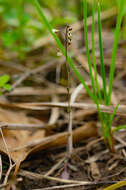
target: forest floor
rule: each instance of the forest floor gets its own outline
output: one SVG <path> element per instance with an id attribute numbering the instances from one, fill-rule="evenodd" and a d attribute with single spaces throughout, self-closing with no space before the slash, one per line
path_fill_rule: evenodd
<path id="1" fill-rule="evenodd" d="M 114 133 L 115 153 L 110 152 L 101 135 L 101 130 L 96 108 L 84 89 L 80 88 L 75 101 L 72 106 L 73 145 L 74 144 L 73 154 L 68 159 L 68 145 L 67 141 L 68 135 L 67 128 L 68 130 L 69 117 L 67 112 L 68 102 L 66 88 L 58 84 L 60 69 L 61 64 L 66 60 L 62 57 L 56 57 L 57 48 L 54 42 L 49 38 L 44 38 L 44 44 L 35 44 L 32 51 L 27 55 L 27 59 L 20 64 L 13 58 L 12 61 L 0 61 L 0 74 L 10 73 L 12 80 L 12 91 L 3 93 L 0 100 L 0 119 L 4 137 L 10 153 L 11 158 L 16 165 L 12 170 L 9 179 L 7 172 L 8 167 L 13 164 L 7 160 L 8 151 L 1 135 L 0 144 L 2 154 L 1 163 L 3 166 L 2 177 L 2 181 L 8 183 L 4 183 L 5 187 L 0 187 L 6 190 L 11 190 L 20 189 L 18 190 L 57 189 L 71 190 L 75 189 L 82 190 L 101 190 L 113 184 L 126 179 L 126 134 L 124 129 Z M 125 92 L 126 94 L 126 41 L 122 40 L 119 44 L 117 56 L 115 76 L 113 83 L 113 87 L 112 104 L 115 105 L 120 99 L 120 106 L 113 123 L 113 128 L 116 126 L 126 124 L 126 111 L 125 107 L 126 99 Z M 88 86 L 91 87 L 90 79 L 88 74 L 87 61 L 85 53 L 85 48 L 82 42 L 82 33 L 78 25 L 73 25 L 73 41 L 70 49 L 75 65 L 77 66 Z M 109 31 L 103 28 L 103 41 L 104 53 L 106 72 L 108 72 L 111 58 L 113 39 L 113 34 Z M 79 83 L 75 75 L 71 70 L 70 79 L 70 94 L 74 94 Z M 98 46 L 98 36 L 96 31 L 96 50 L 97 66 L 100 76 L 100 71 L 99 64 L 100 60 Z M 89 41 L 90 50 L 91 48 L 91 42 Z M 89 25 L 89 36 L 90 34 L 90 27 Z M 101 80 L 99 76 L 99 84 Z M 120 190 L 126 188 L 122 187 Z M 42 65 L 41 63 L 47 63 Z"/>

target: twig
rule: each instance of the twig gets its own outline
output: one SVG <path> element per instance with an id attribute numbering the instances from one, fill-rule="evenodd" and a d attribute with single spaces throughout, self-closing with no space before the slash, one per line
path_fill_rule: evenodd
<path id="1" fill-rule="evenodd" d="M 85 163 L 89 163 L 93 161 L 95 162 L 105 154 L 109 152 L 109 150 L 107 149 L 103 151 L 99 153 L 98 153 L 91 157 L 86 160 L 85 159 Z M 115 146 L 115 150 L 117 150 L 121 148 L 126 147 L 126 145 L 124 145 L 120 144 L 122 145 L 117 145 Z"/>
<path id="2" fill-rule="evenodd" d="M 42 95 L 46 96 L 45 95 L 47 96 L 47 94 L 57 94 L 55 95 L 60 94 L 66 94 L 66 89 L 62 87 L 57 86 L 57 88 L 46 88 L 42 89 L 44 88 L 40 88 L 34 87 L 36 88 L 32 87 L 19 87 L 17 88 L 13 91 L 8 94 L 8 96 L 25 96 L 23 95 L 27 96 L 27 95 L 29 96 L 30 95 L 34 96 L 33 95 L 37 96 L 38 94 L 38 96 Z M 70 93 L 72 93 L 74 89 L 75 88 L 71 88 L 70 91 Z M 80 93 L 84 94 L 85 92 L 83 87 L 83 92 Z"/>
<path id="3" fill-rule="evenodd" d="M 29 70 L 22 74 L 20 78 L 11 86 L 11 91 L 12 91 L 18 86 L 31 75 L 41 72 L 41 71 L 49 68 L 55 64 L 56 64 L 54 60 L 54 62 L 53 61 L 49 62 L 49 63 L 45 65 L 41 65 L 41 66 L 36 68 L 32 70 Z M 8 94 L 8 91 L 7 93 L 5 89 L 4 91 L 2 92 L 7 94 L 6 95 Z"/>
<path id="4" fill-rule="evenodd" d="M 4 145 L 8 155 L 10 165 L 13 165 L 11 160 L 11 156 L 9 150 L 5 139 L 3 133 L 2 129 L 0 127 L 0 131 L 3 141 Z"/>
<path id="5" fill-rule="evenodd" d="M 21 170 L 20 172 L 19 170 L 19 175 L 27 177 L 33 179 L 46 179 L 59 182 L 61 183 L 65 183 L 70 184 L 70 183 L 77 184 L 81 184 L 86 185 L 95 184 L 93 182 L 87 181 L 83 181 L 69 180 L 58 178 L 57 177 L 45 176 L 41 174 L 31 172 L 23 170 Z"/>
<path id="6" fill-rule="evenodd" d="M 71 155 L 73 151 L 73 147 L 72 132 L 72 109 L 71 109 L 69 117 L 69 123 L 68 130 L 69 128 L 68 132 L 69 134 L 68 138 L 69 150 L 69 154 Z M 70 106 L 73 102 L 74 103 L 75 100 L 78 95 L 78 94 L 81 90 L 83 86 L 82 84 L 81 84 L 77 86 L 71 95 L 70 100 Z"/>
<path id="7" fill-rule="evenodd" d="M 124 146 L 126 146 L 126 142 L 118 136 L 114 135 L 114 138 Z"/>
<path id="8" fill-rule="evenodd" d="M 65 103 L 60 102 L 56 103 L 58 102 L 44 102 L 42 103 L 22 103 L 12 104 L 13 106 L 22 108 L 36 110 L 40 110 L 44 107 L 57 107 L 66 108 L 68 107 L 68 103 L 64 102 Z M 72 103 L 71 106 L 71 108 L 78 108 L 82 109 L 91 110 L 97 111 L 97 109 L 96 105 L 92 103 L 93 104 L 81 103 Z M 113 113 L 114 107 L 115 109 L 114 105 L 112 106 L 99 105 L 102 112 L 111 113 Z M 116 113 L 118 115 L 126 115 L 126 105 L 119 105 L 118 109 Z M 0 105 L 3 105 L 1 102 Z"/>
<path id="9" fill-rule="evenodd" d="M 25 73 L 21 75 L 21 76 L 11 87 L 11 92 L 13 90 L 23 82 L 26 78 L 30 76 L 31 72 L 29 71 Z"/>
<path id="10" fill-rule="evenodd" d="M 0 127 L 0 132 L 2 137 L 5 148 L 8 155 L 9 161 L 9 166 L 8 170 L 4 179 L 3 185 L 6 185 L 7 183 L 8 178 L 10 173 L 12 169 L 15 165 L 16 164 L 12 164 L 11 157 L 7 144 L 5 139 L 3 133 L 2 129 Z"/>
<path id="11" fill-rule="evenodd" d="M 35 130 L 40 129 L 46 129 L 50 127 L 54 126 L 54 124 L 42 124 L 44 123 L 40 124 L 26 124 L 22 123 L 24 124 L 18 123 L 0 123 L 0 128 L 12 130 L 33 130 L 37 129 Z"/>
<path id="12" fill-rule="evenodd" d="M 58 108 L 52 108 L 50 117 L 48 123 L 50 125 L 54 125 L 58 119 L 59 115 L 59 113 L 60 113 Z M 58 97 L 55 95 L 53 95 L 52 102 L 55 101 L 59 102 L 58 101 Z"/>
<path id="13" fill-rule="evenodd" d="M 60 161 L 53 166 L 48 172 L 44 175 L 45 177 L 51 175 L 62 163 L 63 161 L 64 163 L 65 157 L 61 159 L 60 160 Z"/>
<path id="14" fill-rule="evenodd" d="M 11 61 L 7 62 L 4 60 L 5 61 L 0 61 L 0 65 L 4 66 L 5 67 L 9 67 L 19 71 L 23 71 L 23 72 L 29 69 L 26 68 L 26 67 L 16 62 L 9 62 Z"/>
<path id="15" fill-rule="evenodd" d="M 106 177 L 102 177 L 102 179 L 106 179 L 111 178 L 115 176 L 119 176 L 120 174 L 126 170 L 126 167 L 123 168 L 119 171 L 118 172 L 113 174 Z"/>
<path id="16" fill-rule="evenodd" d="M 35 173 L 28 171 L 24 170 L 20 170 L 19 173 L 19 175 L 27 177 L 31 179 L 39 179 L 37 180 L 45 179 L 53 181 L 57 181 L 57 182 L 69 184 L 88 185 L 104 184 L 112 184 L 118 182 L 116 181 L 102 181 L 96 182 L 84 181 L 68 180 L 63 179 L 55 177 L 47 176 L 45 176 L 41 174 Z"/>
<path id="17" fill-rule="evenodd" d="M 31 190 L 54 190 L 59 189 L 57 190 L 61 189 L 72 188 L 77 187 L 84 186 L 84 184 L 72 184 L 68 185 L 62 185 L 50 187 L 45 188 L 33 189 Z M 106 182 L 94 182 L 96 183 L 92 185 L 103 184 L 112 184 L 116 182 L 110 181 Z"/>
<path id="18" fill-rule="evenodd" d="M 5 187 L 9 185 L 8 183 L 6 184 L 2 184 L 4 183 L 0 184 L 0 188 L 1 188 Z"/>
<path id="19" fill-rule="evenodd" d="M 2 159 L 0 154 L 0 181 L 2 177 Z"/>
<path id="20" fill-rule="evenodd" d="M 8 178 L 12 169 L 13 169 L 14 166 L 15 168 L 15 164 L 12 165 L 11 163 L 10 165 L 7 172 L 5 177 L 4 180 L 3 185 L 6 185 L 8 180 Z"/>

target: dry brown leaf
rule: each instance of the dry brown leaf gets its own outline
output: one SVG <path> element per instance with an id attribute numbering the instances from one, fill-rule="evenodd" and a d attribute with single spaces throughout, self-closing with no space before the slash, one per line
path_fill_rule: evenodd
<path id="1" fill-rule="evenodd" d="M 16 166 L 16 170 L 14 171 L 17 171 L 19 167 L 21 162 L 25 159 L 28 154 L 28 150 L 27 152 L 26 149 L 24 149 L 17 151 L 10 151 L 12 150 L 16 149 L 15 148 L 24 146 L 36 139 L 41 138 L 41 139 L 45 137 L 45 132 L 44 130 L 40 130 L 31 135 L 31 131 L 25 130 L 15 131 L 17 130 L 8 130 L 4 129 L 3 131 L 4 137 L 6 141 L 12 160 L 15 162 Z M 19 123 L 28 124 L 32 123 L 33 124 L 38 124 L 42 123 L 38 120 L 33 118 L 28 117 L 22 112 L 17 112 L 1 109 L 0 110 L 0 122 L 15 123 Z M 3 142 L 2 136 L 0 134 L 0 150 L 5 153 L 7 154 L 5 146 Z M 39 136 L 38 134 L 39 132 Z"/>
<path id="2" fill-rule="evenodd" d="M 62 133 L 61 133 L 47 137 L 42 140 L 40 141 L 42 142 L 36 142 L 36 146 L 35 146 L 31 149 L 29 153 L 34 153 L 38 151 L 46 149 L 46 148 L 59 147 L 66 145 L 67 143 L 68 132 L 64 132 Z M 97 131 L 97 127 L 95 122 L 89 122 L 84 125 L 74 130 L 73 131 L 73 142 L 76 143 L 81 141 L 85 139 L 86 138 L 93 137 L 91 136 L 96 136 L 98 135 Z"/>

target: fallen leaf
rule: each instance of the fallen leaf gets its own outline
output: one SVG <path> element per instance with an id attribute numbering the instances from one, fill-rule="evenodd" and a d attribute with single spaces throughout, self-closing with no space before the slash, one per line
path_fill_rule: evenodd
<path id="1" fill-rule="evenodd" d="M 38 139 L 42 138 L 41 139 L 45 137 L 45 130 L 39 130 L 32 134 L 31 135 L 31 131 L 27 130 L 22 130 L 18 131 L 14 130 L 9 130 L 3 129 L 3 134 L 11 156 L 11 159 L 15 162 L 16 166 L 15 173 L 16 174 L 21 162 L 25 159 L 28 154 L 28 150 L 24 149 L 17 151 L 12 151 L 18 147 L 23 147 L 34 140 L 40 138 Z M 0 122 L 14 123 L 31 124 L 29 123 L 36 124 L 40 124 L 41 122 L 39 120 L 32 118 L 26 116 L 25 113 L 21 112 L 11 111 L 3 109 L 0 109 Z M 7 152 L 5 146 L 3 142 L 2 136 L 0 134 L 0 150 L 5 153 L 7 154 Z"/>
<path id="2" fill-rule="evenodd" d="M 61 147 L 66 145 L 67 143 L 68 132 L 65 132 L 61 133 L 47 137 L 43 139 L 40 141 L 38 141 L 32 142 L 32 147 L 34 147 L 30 150 L 29 154 L 31 154 L 41 150 L 44 150 L 48 148 L 57 147 Z M 97 131 L 97 127 L 95 122 L 89 122 L 84 125 L 80 127 L 75 129 L 75 131 L 74 129 L 72 133 L 73 135 L 73 143 L 76 143 L 81 141 L 85 139 L 93 136 L 97 136 L 98 135 Z M 31 144 L 27 145 L 30 146 L 30 145 Z M 34 145 L 36 146 L 33 146 Z"/>

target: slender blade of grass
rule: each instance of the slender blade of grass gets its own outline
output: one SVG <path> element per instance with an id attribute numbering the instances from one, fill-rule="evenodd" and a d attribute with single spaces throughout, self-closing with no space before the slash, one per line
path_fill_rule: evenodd
<path id="1" fill-rule="evenodd" d="M 95 12 L 96 4 L 96 0 L 94 0 L 93 4 L 92 13 L 92 51 L 93 65 L 95 77 L 96 89 L 98 94 L 98 98 L 100 101 L 101 102 L 102 101 L 102 97 L 99 84 L 98 81 L 98 76 L 97 72 L 98 74 L 96 65 L 95 50 Z"/>
<path id="2" fill-rule="evenodd" d="M 42 20 L 42 22 L 48 29 L 50 33 L 56 42 L 63 55 L 66 56 L 66 53 L 63 45 L 57 36 L 53 31 L 53 29 L 50 24 L 46 18 L 40 5 L 38 1 L 39 0 L 32 0 L 32 2 L 34 6 L 38 12 Z M 67 59 L 68 63 L 78 78 L 83 85 L 86 90 L 88 94 L 95 103 L 96 101 L 96 100 L 94 96 L 86 84 L 83 78 L 80 74 L 78 70 L 76 68 L 72 61 L 72 60 L 69 56 L 68 54 Z"/>
<path id="3" fill-rule="evenodd" d="M 126 129 L 126 125 L 122 125 L 122 126 L 115 127 L 112 131 L 112 133 L 116 131 L 118 131 L 122 129 Z"/>
<path id="4" fill-rule="evenodd" d="M 108 187 L 103 190 L 112 190 L 119 189 L 121 187 L 126 186 L 126 181 L 121 181 Z"/>
<path id="5" fill-rule="evenodd" d="M 97 97 L 96 92 L 95 84 L 92 71 L 92 67 L 91 63 L 90 54 L 88 43 L 88 38 L 87 23 L 87 0 L 83 0 L 83 8 L 84 22 L 84 28 L 85 40 L 86 52 L 88 60 L 88 64 L 89 72 L 91 80 L 93 90 L 94 96 L 96 100 L 95 103 L 97 101 Z"/>
<path id="6" fill-rule="evenodd" d="M 100 121 L 103 131 L 102 132 L 104 136 L 104 131 L 103 127 L 104 123 L 103 114 L 100 109 L 99 102 L 100 100 L 100 104 L 102 100 L 102 96 L 100 91 L 100 87 L 98 81 L 98 77 L 97 72 L 98 74 L 96 65 L 95 50 L 95 12 L 96 4 L 96 0 L 93 0 L 92 16 L 92 51 L 93 65 L 94 73 L 95 77 L 94 75 L 96 86 L 96 90 L 98 94 L 97 99 L 98 99 L 97 102 L 97 109 Z"/>
<path id="7" fill-rule="evenodd" d="M 116 113 L 119 105 L 120 104 L 120 100 L 117 105 L 116 105 L 110 118 L 109 124 L 110 122 L 110 128 L 112 125 L 112 123 Z"/>
<path id="8" fill-rule="evenodd" d="M 112 89 L 114 74 L 115 68 L 115 64 L 117 51 L 118 41 L 119 41 L 120 29 L 122 20 L 123 14 L 124 0 L 120 0 L 119 3 L 120 6 L 119 7 L 118 15 L 117 20 L 116 29 L 114 38 L 114 42 L 113 46 L 112 55 L 110 68 L 109 81 L 109 85 L 108 100 L 108 105 L 112 104 L 111 103 L 111 97 Z"/>
<path id="9" fill-rule="evenodd" d="M 107 95 L 106 80 L 106 76 L 104 62 L 103 48 L 102 39 L 101 23 L 100 10 L 100 3 L 98 0 L 98 29 L 99 39 L 99 43 L 100 57 L 100 62 L 101 74 L 103 86 L 104 100 L 106 105 L 107 103 L 107 98 L 108 100 Z"/>

